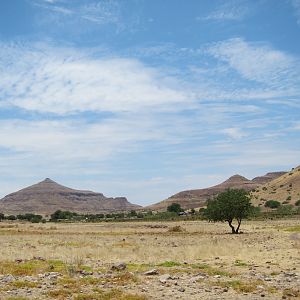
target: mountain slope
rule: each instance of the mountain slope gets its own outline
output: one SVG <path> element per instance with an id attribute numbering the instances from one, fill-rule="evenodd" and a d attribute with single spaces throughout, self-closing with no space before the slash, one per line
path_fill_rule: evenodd
<path id="1" fill-rule="evenodd" d="M 173 203 L 179 203 L 183 209 L 187 209 L 201 207 L 205 205 L 207 200 L 213 197 L 229 188 L 246 189 L 244 190 L 250 191 L 257 188 L 261 184 L 260 182 L 264 183 L 272 180 L 280 176 L 286 172 L 274 172 L 272 173 L 267 173 L 266 175 L 254 178 L 252 181 L 240 175 L 236 175 L 232 176 L 228 179 L 222 183 L 212 187 L 201 189 L 189 190 L 180 192 L 172 196 L 167 199 L 155 204 L 149 206 L 144 209 L 153 210 L 166 210 L 169 205 Z"/>
<path id="2" fill-rule="evenodd" d="M 252 197 L 252 204 L 259 206 L 263 206 L 267 200 L 275 200 L 280 202 L 283 204 L 292 204 L 294 205 L 297 200 L 300 200 L 300 165 L 299 167 L 292 169 L 289 173 L 285 173 L 285 174 L 257 188 L 254 192 L 251 193 Z"/>
<path id="3" fill-rule="evenodd" d="M 129 203 L 125 197 L 111 198 L 107 198 L 102 194 L 89 191 L 76 190 L 61 185 L 47 178 L 41 182 L 6 196 L 0 200 L 0 212 L 6 213 L 8 214 L 29 213 L 50 214 L 59 209 L 62 210 L 67 210 L 80 213 L 93 213 L 119 211 L 135 209 L 139 208 L 139 206 Z"/>

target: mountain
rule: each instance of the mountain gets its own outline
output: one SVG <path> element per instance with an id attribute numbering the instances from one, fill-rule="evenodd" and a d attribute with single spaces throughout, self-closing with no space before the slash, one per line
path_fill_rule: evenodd
<path id="1" fill-rule="evenodd" d="M 283 204 L 295 204 L 296 201 L 300 200 L 300 166 L 299 166 L 289 171 L 291 172 L 286 173 L 279 177 L 272 180 L 261 186 L 257 187 L 255 191 L 251 193 L 252 199 L 252 204 L 259 206 L 263 206 L 267 200 L 275 200 L 280 202 Z"/>
<path id="2" fill-rule="evenodd" d="M 287 173 L 285 172 L 270 172 L 265 175 L 253 178 L 252 181 L 253 182 L 260 184 L 265 184 Z"/>
<path id="3" fill-rule="evenodd" d="M 271 173 L 267 173 L 266 175 L 254 178 L 252 181 L 240 175 L 236 175 L 232 176 L 228 179 L 222 183 L 212 187 L 202 189 L 188 190 L 180 192 L 172 196 L 167 199 L 153 205 L 148 206 L 144 209 L 155 210 L 166 210 L 169 205 L 173 203 L 179 203 L 183 209 L 187 209 L 200 207 L 205 206 L 207 200 L 213 197 L 229 188 L 244 189 L 248 191 L 255 189 L 263 183 L 270 181 L 280 176 L 286 172 L 275 172 Z"/>
<path id="4" fill-rule="evenodd" d="M 43 181 L 6 196 L 0 200 L 0 212 L 10 214 L 36 213 L 45 215 L 50 214 L 57 210 L 66 210 L 81 213 L 94 213 L 120 211 L 130 210 L 139 208 L 139 206 L 129 203 L 125 197 L 109 198 L 105 197 L 102 193 L 97 193 L 90 191 L 72 189 L 61 185 L 48 178 Z"/>

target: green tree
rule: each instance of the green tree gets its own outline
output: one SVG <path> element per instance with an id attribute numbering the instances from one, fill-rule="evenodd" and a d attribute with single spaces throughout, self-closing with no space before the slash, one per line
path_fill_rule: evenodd
<path id="1" fill-rule="evenodd" d="M 173 212 L 178 213 L 182 211 L 183 211 L 183 210 L 180 205 L 181 204 L 175 203 L 173 203 L 167 207 L 167 211 L 169 212 Z"/>
<path id="2" fill-rule="evenodd" d="M 242 220 L 243 219 L 250 215 L 252 208 L 249 195 L 245 190 L 239 189 L 229 189 L 220 194 L 212 200 L 208 201 L 207 208 L 205 212 L 206 217 L 211 221 L 223 221 L 227 222 L 231 229 L 233 234 L 238 234 Z M 232 224 L 234 219 L 236 219 L 238 223 L 237 228 Z"/>
<path id="3" fill-rule="evenodd" d="M 5 219 L 5 215 L 2 213 L 0 213 L 0 221 Z"/>

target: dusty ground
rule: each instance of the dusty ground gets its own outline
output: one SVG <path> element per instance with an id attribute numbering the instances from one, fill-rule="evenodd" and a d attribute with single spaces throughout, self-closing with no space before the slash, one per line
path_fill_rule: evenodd
<path id="1" fill-rule="evenodd" d="M 300 220 L 282 220 L 278 221 L 253 221 L 242 224 L 243 234 L 237 235 L 228 234 L 229 228 L 226 224 L 202 222 L 152 223 L 148 222 L 83 224 L 42 224 L 0 223 L 1 250 L 0 255 L 0 299 L 116 299 L 131 300 L 156 299 L 300 299 Z M 154 275 L 146 275 L 148 270 L 153 270 Z M 115 263 L 117 268 L 111 269 Z"/>

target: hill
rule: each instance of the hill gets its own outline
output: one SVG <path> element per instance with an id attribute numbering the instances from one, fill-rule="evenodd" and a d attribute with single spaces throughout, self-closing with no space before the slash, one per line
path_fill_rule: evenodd
<path id="1" fill-rule="evenodd" d="M 79 213 L 93 213 L 121 211 L 136 209 L 140 206 L 129 203 L 125 197 L 109 198 L 105 197 L 102 193 L 97 193 L 90 191 L 72 189 L 61 185 L 48 178 L 43 181 L 6 196 L 0 200 L 0 212 L 10 214 L 36 213 L 45 215 L 50 214 L 57 210 L 66 210 Z"/>
<path id="2" fill-rule="evenodd" d="M 211 187 L 202 189 L 188 190 L 180 192 L 172 196 L 167 199 L 155 204 L 145 207 L 145 209 L 162 211 L 160 210 L 166 210 L 169 205 L 173 203 L 179 203 L 183 209 L 187 209 L 196 208 L 205 206 L 207 200 L 213 197 L 229 188 L 233 188 L 244 189 L 248 191 L 255 189 L 263 183 L 268 182 L 280 176 L 286 172 L 273 172 L 250 180 L 240 175 L 236 175 L 232 176 L 228 179 L 222 183 Z"/>
<path id="3" fill-rule="evenodd" d="M 292 204 L 294 205 L 297 200 L 300 200 L 300 166 L 296 167 L 289 172 L 263 185 L 258 187 L 255 191 L 251 193 L 252 197 L 252 201 L 254 205 L 260 206 L 264 206 L 265 202 L 269 200 L 274 200 L 278 201 L 283 204 Z"/>

